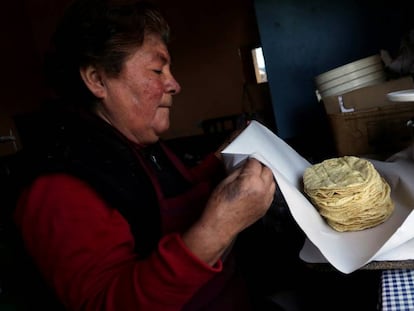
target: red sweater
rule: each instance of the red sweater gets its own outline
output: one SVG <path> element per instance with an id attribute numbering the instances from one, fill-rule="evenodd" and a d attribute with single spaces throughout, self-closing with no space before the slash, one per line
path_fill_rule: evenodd
<path id="1" fill-rule="evenodd" d="M 27 249 L 47 282 L 55 291 L 68 310 L 98 310 L 115 311 L 130 310 L 163 311 L 182 310 L 184 305 L 196 294 L 199 289 L 215 277 L 222 273 L 223 266 L 220 260 L 213 268 L 198 259 L 185 246 L 179 233 L 175 232 L 166 233 L 159 242 L 157 250 L 144 260 L 137 260 L 137 256 L 134 252 L 134 239 L 129 229 L 129 225 L 117 210 L 111 208 L 84 182 L 74 177 L 63 174 L 56 174 L 37 178 L 30 188 L 23 194 L 15 213 L 15 221 L 22 234 Z M 214 307 L 207 310 L 244 310 L 247 305 L 236 283 L 226 287 L 225 293 L 215 298 Z M 198 178 L 202 178 L 208 171 L 206 165 L 191 173 Z M 238 297 L 233 296 L 233 291 L 237 292 Z"/>

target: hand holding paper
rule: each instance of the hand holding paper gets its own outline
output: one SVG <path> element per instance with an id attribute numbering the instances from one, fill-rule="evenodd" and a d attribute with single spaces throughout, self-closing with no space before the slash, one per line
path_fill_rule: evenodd
<path id="1" fill-rule="evenodd" d="M 414 236 L 414 215 L 411 211 L 414 203 L 414 196 L 410 194 L 414 192 L 414 161 L 405 159 L 393 162 L 385 162 L 370 160 L 381 174 L 390 184 L 392 190 L 391 195 L 396 207 L 392 216 L 384 223 L 374 228 L 353 232 L 338 232 L 332 229 L 324 220 L 303 193 L 302 178 L 304 170 L 311 164 L 271 131 L 256 121 L 252 121 L 246 129 L 226 148 L 222 152 L 226 167 L 231 170 L 248 157 L 254 157 L 272 169 L 273 174 L 295 220 L 307 236 L 307 240 L 300 254 L 301 259 L 308 262 L 330 262 L 335 268 L 344 273 L 351 273 L 373 260 L 397 260 L 414 258 L 414 242 L 409 243 Z"/>

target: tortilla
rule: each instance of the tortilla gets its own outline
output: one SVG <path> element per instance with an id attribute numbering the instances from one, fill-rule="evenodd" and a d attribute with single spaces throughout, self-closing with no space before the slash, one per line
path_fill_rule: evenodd
<path id="1" fill-rule="evenodd" d="M 395 208 L 390 195 L 391 191 L 389 184 L 380 175 L 373 165 L 368 160 L 353 156 L 345 156 L 343 157 L 329 159 L 314 165 L 306 169 L 303 175 L 304 191 L 308 196 L 321 215 L 333 229 L 340 232 L 349 231 L 357 231 L 367 229 L 379 225 L 389 218 Z"/>

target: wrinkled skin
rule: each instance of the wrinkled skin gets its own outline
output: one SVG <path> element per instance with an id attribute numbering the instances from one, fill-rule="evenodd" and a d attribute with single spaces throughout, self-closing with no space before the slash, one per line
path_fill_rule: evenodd
<path id="1" fill-rule="evenodd" d="M 276 187 L 272 171 L 254 159 L 249 159 L 243 166 L 236 170 L 219 184 L 212 194 L 208 202 L 204 213 L 200 219 L 183 237 L 186 244 L 203 260 L 212 265 L 215 263 L 239 232 L 252 224 L 265 214 L 272 202 Z"/>

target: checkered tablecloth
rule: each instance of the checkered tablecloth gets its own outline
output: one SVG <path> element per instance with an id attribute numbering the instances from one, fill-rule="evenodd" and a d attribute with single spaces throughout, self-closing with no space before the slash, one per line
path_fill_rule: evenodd
<path id="1" fill-rule="evenodd" d="M 399 311 L 414 310 L 414 270 L 408 269 L 397 269 L 395 270 L 386 270 L 382 271 L 382 275 L 381 302 L 381 311 Z"/>

